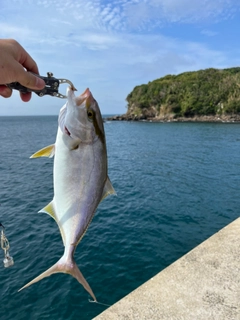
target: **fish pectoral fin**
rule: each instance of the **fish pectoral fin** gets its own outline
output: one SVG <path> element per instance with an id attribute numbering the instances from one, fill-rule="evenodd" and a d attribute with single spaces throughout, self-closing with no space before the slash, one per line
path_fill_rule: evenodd
<path id="1" fill-rule="evenodd" d="M 79 140 L 71 142 L 70 146 L 69 147 L 70 150 L 74 150 L 78 149 L 79 146 L 81 142 L 81 140 Z"/>
<path id="2" fill-rule="evenodd" d="M 54 156 L 55 152 L 55 144 L 51 144 L 53 145 L 50 145 L 40 150 L 33 154 L 30 158 L 47 157 L 49 157 L 50 158 Z"/>
<path id="3" fill-rule="evenodd" d="M 112 194 L 116 195 L 116 192 L 113 187 L 109 178 L 108 176 L 107 179 L 105 183 L 102 196 L 101 201 L 107 197 L 107 196 Z"/>

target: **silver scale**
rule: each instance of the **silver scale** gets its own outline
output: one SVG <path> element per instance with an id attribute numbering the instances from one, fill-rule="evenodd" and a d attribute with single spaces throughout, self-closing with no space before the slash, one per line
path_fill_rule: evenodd
<path id="1" fill-rule="evenodd" d="M 10 245 L 8 240 L 4 232 L 4 227 L 0 222 L 0 227 L 2 227 L 1 232 L 1 237 L 0 241 L 1 243 L 1 247 L 4 252 L 4 256 L 3 263 L 5 268 L 9 267 L 13 265 L 14 265 L 14 261 L 12 257 L 11 257 L 9 253 Z"/>

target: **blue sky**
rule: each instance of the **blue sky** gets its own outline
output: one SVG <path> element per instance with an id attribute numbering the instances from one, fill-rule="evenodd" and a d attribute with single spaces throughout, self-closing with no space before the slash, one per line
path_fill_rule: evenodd
<path id="1" fill-rule="evenodd" d="M 126 112 L 126 97 L 136 85 L 143 84 L 168 74 L 177 74 L 185 71 L 196 70 L 212 67 L 221 68 L 240 66 L 240 2 L 235 0 L 108 0 L 16 0 L 6 1 L 0 0 L 0 38 L 13 38 L 20 42 L 32 56 L 38 64 L 41 75 L 45 75 L 49 71 L 53 72 L 54 76 L 71 80 L 78 90 L 79 94 L 89 87 L 98 103 L 103 114 L 121 114 Z M 11 98 L 7 99 L 0 98 L 0 115 L 57 115 L 65 100 L 45 96 L 41 98 L 35 95 L 29 103 L 22 103 L 16 91 Z M 61 90 L 64 94 L 67 86 L 61 86 Z"/>

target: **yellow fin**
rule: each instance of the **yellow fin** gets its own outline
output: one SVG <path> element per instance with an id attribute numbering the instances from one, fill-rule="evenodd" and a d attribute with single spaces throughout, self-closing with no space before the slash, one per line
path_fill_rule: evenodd
<path id="1" fill-rule="evenodd" d="M 101 201 L 107 197 L 107 196 L 112 194 L 116 195 L 116 193 L 113 187 L 109 178 L 108 176 L 107 179 L 105 183 L 102 196 Z"/>
<path id="2" fill-rule="evenodd" d="M 52 217 L 56 222 L 59 228 L 62 238 L 64 246 L 65 246 L 65 236 L 63 231 L 61 227 L 58 222 L 56 215 L 53 201 L 52 200 L 49 204 L 39 211 L 39 213 L 46 213 Z"/>
<path id="3" fill-rule="evenodd" d="M 49 215 L 57 222 L 56 217 L 55 211 L 53 203 L 53 202 L 52 200 L 49 204 L 39 211 L 39 213 L 44 212 L 42 213 L 47 213 Z"/>
<path id="4" fill-rule="evenodd" d="M 33 154 L 30 158 L 47 157 L 49 157 L 50 158 L 54 156 L 55 152 L 55 144 L 51 144 L 53 145 L 50 145 L 40 150 Z"/>

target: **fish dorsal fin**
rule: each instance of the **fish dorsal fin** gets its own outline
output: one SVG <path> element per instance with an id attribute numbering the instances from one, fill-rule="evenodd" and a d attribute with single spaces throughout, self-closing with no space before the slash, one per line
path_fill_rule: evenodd
<path id="1" fill-rule="evenodd" d="M 105 183 L 102 196 L 101 201 L 107 197 L 107 196 L 112 194 L 116 195 L 116 193 L 113 187 L 109 178 L 108 176 L 107 179 Z"/>
<path id="2" fill-rule="evenodd" d="M 47 157 L 49 157 L 50 158 L 54 156 L 55 152 L 55 144 L 51 144 L 53 145 L 50 145 L 40 150 L 33 154 L 30 158 Z"/>
<path id="3" fill-rule="evenodd" d="M 62 238 L 64 246 L 65 246 L 65 238 L 64 233 L 57 220 L 56 214 L 55 212 L 54 201 L 52 200 L 49 204 L 39 211 L 39 213 L 46 213 L 52 217 L 56 222 L 58 226 L 61 233 Z"/>

